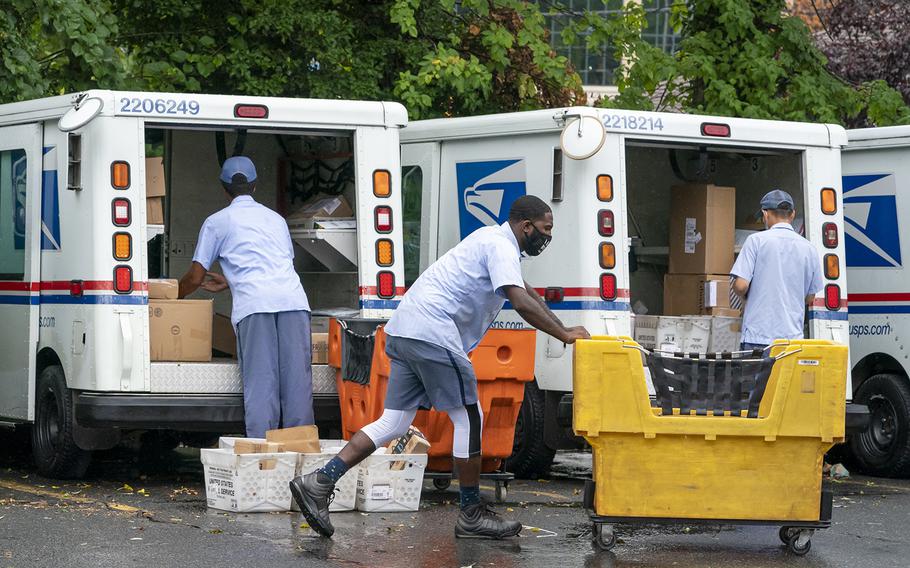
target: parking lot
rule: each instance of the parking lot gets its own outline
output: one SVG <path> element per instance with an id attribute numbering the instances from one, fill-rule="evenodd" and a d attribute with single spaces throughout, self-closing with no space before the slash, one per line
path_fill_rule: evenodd
<path id="1" fill-rule="evenodd" d="M 455 541 L 451 530 L 457 506 L 456 486 L 439 492 L 427 481 L 419 513 L 337 513 L 332 516 L 338 532 L 331 541 L 314 536 L 298 513 L 232 514 L 206 508 L 202 472 L 197 450 L 186 448 L 160 453 L 143 452 L 135 448 L 120 448 L 98 455 L 85 480 L 62 482 L 40 478 L 29 461 L 27 442 L 8 431 L 0 430 L 0 447 L 7 448 L 0 464 L 0 567 L 65 566 L 117 567 L 128 565 L 169 566 L 401 566 L 411 568 L 427 566 L 587 566 L 747 566 L 751 567 L 796 566 L 835 567 L 839 566 L 904 567 L 910 550 L 910 535 L 903 529 L 910 506 L 910 482 L 856 477 L 831 484 L 835 492 L 834 526 L 813 536 L 811 552 L 805 557 L 792 556 L 778 541 L 776 528 L 681 525 L 669 527 L 618 527 L 620 541 L 612 552 L 597 552 L 592 546 L 586 512 L 580 507 L 583 478 L 589 470 L 590 455 L 583 452 L 560 454 L 551 479 L 513 482 L 500 512 L 524 522 L 522 537 L 506 541 Z M 492 486 L 485 484 L 485 494 L 492 500 Z"/>

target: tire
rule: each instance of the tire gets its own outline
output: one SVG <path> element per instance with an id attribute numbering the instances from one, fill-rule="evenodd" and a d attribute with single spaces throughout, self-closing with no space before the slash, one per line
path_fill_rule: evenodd
<path id="1" fill-rule="evenodd" d="M 44 368 L 37 381 L 36 394 L 36 415 L 31 434 L 32 451 L 39 473 L 45 477 L 64 479 L 77 479 L 83 477 L 91 460 L 91 452 L 83 450 L 76 445 L 73 436 L 75 425 L 72 391 L 67 388 L 63 371 L 59 365 Z"/>
<path id="2" fill-rule="evenodd" d="M 850 452 L 853 458 L 852 463 L 863 472 L 874 476 L 887 477 L 907 477 L 910 473 L 910 387 L 905 377 L 891 374 L 879 374 L 871 377 L 861 384 L 853 401 L 869 406 L 871 426 L 861 433 L 850 436 Z"/>
<path id="3" fill-rule="evenodd" d="M 546 446 L 544 433 L 545 425 L 545 395 L 538 387 L 535 381 L 527 383 L 525 388 L 524 399 L 519 414 L 515 429 L 515 435 L 512 456 L 506 460 L 506 470 L 513 473 L 520 479 L 535 479 L 548 476 L 556 451 Z"/>

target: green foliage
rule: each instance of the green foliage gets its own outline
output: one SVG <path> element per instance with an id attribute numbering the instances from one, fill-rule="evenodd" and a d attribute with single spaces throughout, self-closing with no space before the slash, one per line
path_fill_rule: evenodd
<path id="1" fill-rule="evenodd" d="M 0 101 L 20 100 L 93 87 L 186 92 L 239 93 L 272 96 L 399 100 L 407 105 L 413 118 L 569 105 L 583 99 L 580 80 L 566 60 L 553 52 L 543 18 L 536 4 L 515 0 L 442 0 L 386 0 L 371 2 L 349 2 L 340 0 L 13 0 L 0 6 Z"/>
<path id="2" fill-rule="evenodd" d="M 672 7 L 672 21 L 683 36 L 676 54 L 668 54 L 642 40 L 641 33 L 646 27 L 645 8 L 650 4 L 645 0 L 644 4 L 627 3 L 619 16 L 595 23 L 597 17 L 588 13 L 568 35 L 590 34 L 587 40 L 598 45 L 614 45 L 616 59 L 629 63 L 617 71 L 618 98 L 601 101 L 603 106 L 648 110 L 667 110 L 740 117 L 838 123 L 848 125 L 889 125 L 910 122 L 910 112 L 900 99 L 900 95 L 881 82 L 873 81 L 854 88 L 832 74 L 826 67 L 827 61 L 815 45 L 808 29 L 801 19 L 787 15 L 785 0 L 676 0 Z"/>

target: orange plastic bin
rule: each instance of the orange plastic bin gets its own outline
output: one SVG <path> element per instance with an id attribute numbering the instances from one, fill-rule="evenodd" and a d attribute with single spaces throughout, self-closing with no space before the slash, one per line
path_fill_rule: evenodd
<path id="1" fill-rule="evenodd" d="M 523 400 L 525 384 L 534 379 L 534 366 L 536 335 L 535 330 L 496 330 L 489 330 L 476 349 L 469 354 L 478 380 L 478 395 L 483 413 L 482 455 L 484 472 L 492 472 L 499 469 L 503 460 L 511 455 L 514 441 L 514 430 Z M 376 330 L 369 384 L 359 384 L 343 379 L 340 372 L 340 327 L 334 320 L 330 329 L 330 364 L 338 368 L 337 377 L 341 410 L 343 435 L 347 439 L 365 425 L 377 419 L 382 414 L 390 369 L 390 362 L 385 353 L 386 336 L 381 327 Z M 427 471 L 448 472 L 452 470 L 453 425 L 446 414 L 435 410 L 417 412 L 414 423 L 426 436 L 431 445 Z"/>

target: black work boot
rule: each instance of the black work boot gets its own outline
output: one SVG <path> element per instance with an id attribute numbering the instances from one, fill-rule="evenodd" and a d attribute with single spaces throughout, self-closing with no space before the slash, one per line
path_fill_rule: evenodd
<path id="1" fill-rule="evenodd" d="M 329 505 L 334 496 L 334 489 L 335 485 L 326 474 L 319 472 L 313 472 L 302 476 L 297 476 L 289 484 L 292 496 L 309 524 L 316 532 L 325 537 L 331 537 L 335 531 L 329 517 Z"/>
<path id="2" fill-rule="evenodd" d="M 503 519 L 485 503 L 481 502 L 464 508 L 460 512 L 455 528 L 455 537 L 460 538 L 501 539 L 518 535 L 522 528 L 522 524 L 518 521 L 508 520 Z"/>

